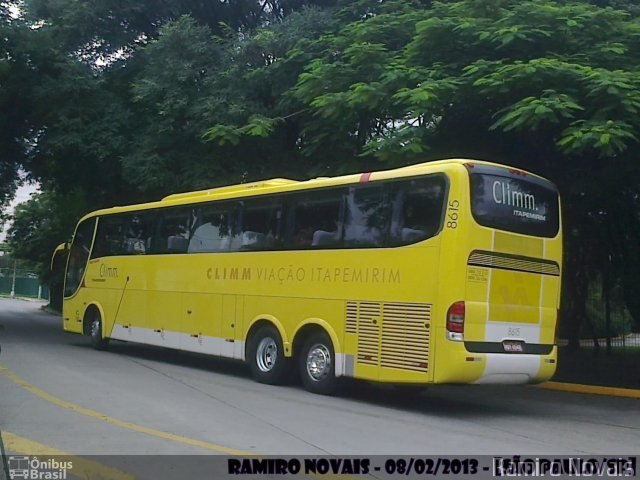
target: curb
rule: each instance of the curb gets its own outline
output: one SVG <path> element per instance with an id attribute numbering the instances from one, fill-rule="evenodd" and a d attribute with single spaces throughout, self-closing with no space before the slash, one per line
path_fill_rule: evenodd
<path id="1" fill-rule="evenodd" d="M 553 382 L 547 382 L 539 385 L 537 387 L 550 390 L 577 393 L 611 396 L 615 397 L 640 399 L 640 390 L 623 388 L 598 386 L 567 383 Z"/>
<path id="2" fill-rule="evenodd" d="M 12 297 L 8 294 L 0 294 L 0 298 L 5 299 L 20 301 L 35 302 L 48 303 L 49 301 L 48 299 L 44 299 L 44 298 L 39 299 L 34 297 L 16 296 Z"/>

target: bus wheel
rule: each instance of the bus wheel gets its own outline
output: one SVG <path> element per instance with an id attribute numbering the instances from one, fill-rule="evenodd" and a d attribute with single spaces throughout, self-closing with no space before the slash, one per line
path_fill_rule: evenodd
<path id="1" fill-rule="evenodd" d="M 89 327 L 90 327 L 89 333 L 92 347 L 97 350 L 106 350 L 108 346 L 108 339 L 103 338 L 102 333 L 102 324 L 101 317 L 99 312 L 95 311 L 92 316 Z"/>
<path id="2" fill-rule="evenodd" d="M 248 350 L 250 367 L 253 378 L 258 382 L 268 384 L 275 385 L 284 383 L 288 373 L 289 367 L 289 363 L 284 355 L 284 350 L 281 338 L 277 330 L 272 326 L 267 325 L 259 328 L 251 337 Z"/>
<path id="3" fill-rule="evenodd" d="M 333 346 L 330 337 L 324 332 L 319 332 L 313 334 L 307 339 L 299 356 L 299 372 L 303 384 L 308 391 L 319 394 L 328 395 L 334 391 L 337 385 L 337 379 L 335 375 L 335 356 Z"/>

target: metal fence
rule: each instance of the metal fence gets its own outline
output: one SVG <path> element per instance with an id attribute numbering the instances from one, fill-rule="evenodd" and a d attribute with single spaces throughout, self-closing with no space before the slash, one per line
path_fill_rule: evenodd
<path id="1" fill-rule="evenodd" d="M 0 295 L 41 299 L 45 300 L 49 300 L 49 289 L 47 285 L 42 285 L 36 273 L 29 271 L 20 269 L 6 268 L 0 268 Z"/>
<path id="2" fill-rule="evenodd" d="M 617 284 L 609 285 L 607 292 L 601 279 L 595 279 L 590 285 L 587 299 L 586 316 L 583 320 L 579 334 L 579 349 L 568 348 L 568 339 L 559 339 L 558 369 L 554 380 L 569 382 L 627 388 L 640 389 L 640 334 L 638 322 L 635 322 L 625 305 L 621 289 Z"/>
<path id="3" fill-rule="evenodd" d="M 605 336 L 601 337 L 583 338 L 579 340 L 579 344 L 580 348 L 592 349 L 607 348 L 608 346 L 607 342 L 610 342 L 610 347 L 615 349 L 632 348 L 640 348 L 640 334 L 636 333 L 629 333 L 631 334 L 609 337 Z M 558 345 L 565 348 L 569 343 L 567 339 L 559 339 Z"/>
<path id="4" fill-rule="evenodd" d="M 615 284 L 609 285 L 607 290 L 601 278 L 596 278 L 589 286 L 586 308 L 586 316 L 583 320 L 579 334 L 579 344 L 581 348 L 594 349 L 605 348 L 609 350 L 614 349 L 640 348 L 640 332 L 634 319 L 626 307 L 621 287 Z M 568 339 L 560 339 L 558 344 L 565 347 L 568 343 Z"/>

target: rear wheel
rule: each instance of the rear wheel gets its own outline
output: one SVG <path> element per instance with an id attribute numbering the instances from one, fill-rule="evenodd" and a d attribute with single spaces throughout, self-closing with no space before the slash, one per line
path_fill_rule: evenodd
<path id="1" fill-rule="evenodd" d="M 89 322 L 89 334 L 91 342 L 92 347 L 97 350 L 106 350 L 108 346 L 108 339 L 103 338 L 102 331 L 102 325 L 101 316 L 98 311 L 94 311 L 91 315 Z"/>
<path id="2" fill-rule="evenodd" d="M 335 375 L 335 357 L 333 345 L 329 336 L 324 332 L 319 332 L 311 335 L 305 343 L 299 356 L 299 371 L 302 382 L 306 389 L 311 392 L 326 395 L 332 394 L 337 385 L 337 379 Z"/>
<path id="3" fill-rule="evenodd" d="M 251 336 L 248 348 L 248 358 L 252 375 L 255 380 L 261 383 L 276 385 L 284 383 L 286 379 L 290 369 L 289 361 L 284 355 L 282 340 L 276 328 L 270 325 L 261 327 Z"/>

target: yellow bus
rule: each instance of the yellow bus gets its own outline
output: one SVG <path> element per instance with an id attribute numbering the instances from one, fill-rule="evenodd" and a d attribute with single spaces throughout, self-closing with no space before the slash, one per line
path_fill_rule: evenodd
<path id="1" fill-rule="evenodd" d="M 89 336 L 94 347 L 103 350 L 111 339 L 149 344 L 246 361 L 256 381 L 277 385 L 297 372 L 307 390 L 330 394 L 340 376 L 396 384 L 479 383 L 535 383 L 550 379 L 556 368 L 555 330 L 560 296 L 562 244 L 559 194 L 551 182 L 531 173 L 488 162 L 458 159 L 424 163 L 399 169 L 301 181 L 276 179 L 172 195 L 156 202 L 101 210 L 88 214 L 78 223 L 70 250 L 64 292 L 63 329 Z"/>

